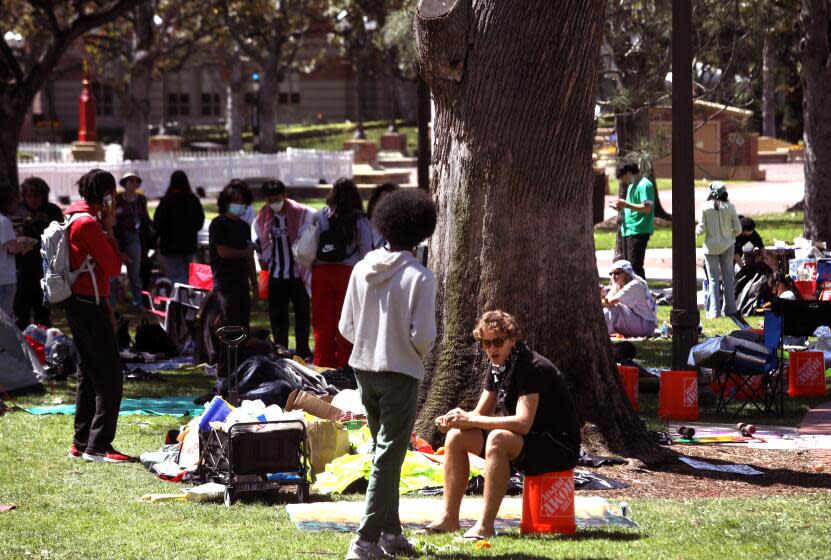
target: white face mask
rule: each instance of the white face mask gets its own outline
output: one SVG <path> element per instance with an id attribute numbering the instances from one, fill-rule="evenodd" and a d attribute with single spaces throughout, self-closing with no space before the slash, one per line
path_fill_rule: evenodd
<path id="1" fill-rule="evenodd" d="M 284 201 L 282 200 L 278 202 L 275 202 L 269 204 L 269 205 L 274 212 L 280 212 L 282 209 L 284 205 Z"/>

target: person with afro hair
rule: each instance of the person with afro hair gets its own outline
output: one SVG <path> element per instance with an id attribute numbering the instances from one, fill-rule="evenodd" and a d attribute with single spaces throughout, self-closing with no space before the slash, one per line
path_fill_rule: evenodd
<path id="1" fill-rule="evenodd" d="M 370 252 L 353 267 L 339 323 L 341 335 L 354 345 L 348 362 L 355 372 L 375 450 L 365 504 L 365 514 L 347 555 L 347 559 L 373 558 L 412 552 L 414 547 L 403 534 L 398 513 L 399 482 L 401 470 L 415 420 L 418 387 L 425 374 L 423 360 L 433 346 L 436 335 L 435 301 L 436 283 L 434 276 L 415 257 L 413 248 L 434 233 L 437 217 L 435 205 L 427 194 L 413 189 L 401 189 L 384 197 L 373 213 L 373 225 L 387 239 L 388 246 Z"/>

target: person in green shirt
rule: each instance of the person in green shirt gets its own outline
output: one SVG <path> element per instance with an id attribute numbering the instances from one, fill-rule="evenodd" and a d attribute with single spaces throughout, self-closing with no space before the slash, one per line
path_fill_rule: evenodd
<path id="1" fill-rule="evenodd" d="M 623 239 L 623 258 L 631 263 L 636 275 L 645 278 L 643 265 L 645 254 L 649 239 L 654 231 L 655 185 L 645 176 L 640 176 L 640 170 L 637 164 L 633 162 L 624 162 L 619 165 L 616 172 L 617 179 L 623 182 L 627 189 L 625 198 L 613 201 L 610 206 L 616 210 L 623 210 L 623 220 L 621 224 L 621 235 Z"/>

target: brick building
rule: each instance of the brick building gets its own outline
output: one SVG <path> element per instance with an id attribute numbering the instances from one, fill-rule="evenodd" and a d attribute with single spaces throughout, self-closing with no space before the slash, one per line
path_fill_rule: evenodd
<path id="1" fill-rule="evenodd" d="M 224 125 L 227 111 L 227 86 L 229 70 L 220 57 L 202 52 L 191 57 L 181 70 L 167 73 L 153 82 L 150 94 L 150 122 L 154 127 L 164 122 L 181 130 L 196 125 Z M 356 120 L 355 73 L 349 61 L 332 45 L 324 45 L 326 56 L 316 71 L 306 74 L 292 73 L 281 82 L 277 105 L 278 123 L 328 122 Z M 64 56 L 57 72 L 35 99 L 23 131 L 21 141 L 46 141 L 61 142 L 74 140 L 77 131 L 79 110 L 78 99 L 82 74 L 82 52 L 76 48 Z M 380 62 L 382 57 L 375 57 L 365 81 L 364 120 L 386 120 L 395 110 L 397 118 L 415 119 L 416 88 L 414 83 L 390 77 Z M 99 137 L 106 142 L 121 142 L 123 124 L 119 99 L 111 87 L 97 80 L 92 74 L 93 90 L 97 103 Z M 250 130 L 256 120 L 257 68 L 244 59 L 243 65 L 245 100 L 243 108 L 244 130 Z M 321 47 L 320 43 L 309 48 Z M 393 98 L 396 106 L 390 106 Z"/>

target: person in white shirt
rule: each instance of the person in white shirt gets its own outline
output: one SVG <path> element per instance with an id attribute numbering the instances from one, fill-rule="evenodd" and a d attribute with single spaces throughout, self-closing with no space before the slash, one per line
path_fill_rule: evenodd
<path id="1" fill-rule="evenodd" d="M 706 311 L 706 318 L 735 315 L 737 311 L 735 296 L 734 250 L 736 237 L 742 232 L 742 227 L 735 208 L 729 201 L 726 187 L 723 182 L 716 181 L 711 184 L 708 200 L 700 209 L 696 233 L 705 235 L 704 244 L 705 262 L 709 285 L 708 307 Z"/>
<path id="2" fill-rule="evenodd" d="M 354 266 L 350 277 L 339 323 L 340 334 L 354 346 L 348 361 L 355 372 L 375 450 L 366 497 L 365 515 L 347 554 L 346 559 L 381 558 L 388 554 L 414 553 L 413 546 L 403 534 L 398 514 L 398 503 L 400 474 L 414 424 L 419 383 L 425 376 L 424 359 L 433 346 L 437 331 L 435 311 L 436 283 L 434 276 L 415 257 L 414 248 L 433 233 L 437 218 L 435 205 L 426 193 L 413 189 L 402 189 L 386 196 L 373 212 L 373 224 L 386 240 L 388 245 L 370 252 Z"/>
<path id="3" fill-rule="evenodd" d="M 635 273 L 631 263 L 625 260 L 619 260 L 613 263 L 610 274 L 611 280 L 610 287 L 601 289 L 601 301 L 609 335 L 616 333 L 629 337 L 637 337 L 651 335 L 657 326 L 657 306 L 645 280 Z"/>
<path id="4" fill-rule="evenodd" d="M 299 231 L 310 222 L 314 214 L 313 210 L 287 197 L 285 186 L 280 180 L 264 182 L 261 189 L 267 200 L 255 219 L 253 226 L 257 241 L 257 253 L 261 269 L 268 271 L 268 306 L 272 332 L 275 342 L 288 349 L 289 317 L 289 302 L 293 307 L 295 319 L 296 354 L 308 361 L 312 360 L 309 345 L 310 315 L 310 300 L 308 291 L 310 284 L 310 270 L 294 260 L 292 245 L 299 237 Z"/>
<path id="5" fill-rule="evenodd" d="M 24 254 L 32 250 L 38 240 L 25 237 L 18 237 L 14 229 L 12 221 L 7 215 L 11 210 L 12 206 L 11 188 L 0 188 L 0 308 L 9 318 L 13 318 L 13 312 L 14 302 L 17 285 L 17 276 L 15 255 Z"/>

